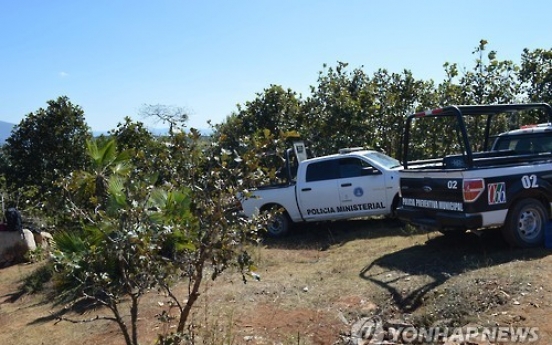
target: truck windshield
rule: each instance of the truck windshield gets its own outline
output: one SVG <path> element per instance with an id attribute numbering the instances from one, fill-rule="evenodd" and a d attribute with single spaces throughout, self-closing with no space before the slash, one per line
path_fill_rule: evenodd
<path id="1" fill-rule="evenodd" d="M 529 153 L 552 152 L 552 132 L 541 132 L 543 133 L 531 134 L 503 135 L 498 137 L 495 142 L 492 149 L 495 150 L 512 150 L 518 153 Z"/>
<path id="2" fill-rule="evenodd" d="M 380 152 L 372 151 L 365 154 L 363 155 L 366 157 L 375 162 L 381 166 L 385 168 L 390 169 L 396 168 L 401 166 L 401 163 L 397 160 Z"/>

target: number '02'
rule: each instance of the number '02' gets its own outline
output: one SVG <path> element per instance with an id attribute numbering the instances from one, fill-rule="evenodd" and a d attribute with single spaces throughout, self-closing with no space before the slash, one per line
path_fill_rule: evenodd
<path id="1" fill-rule="evenodd" d="M 533 174 L 534 175 L 525 175 L 521 177 L 522 184 L 525 189 L 536 188 L 538 188 L 537 176 Z"/>

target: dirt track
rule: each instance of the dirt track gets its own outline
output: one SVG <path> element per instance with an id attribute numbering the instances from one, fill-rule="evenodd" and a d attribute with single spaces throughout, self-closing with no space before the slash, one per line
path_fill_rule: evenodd
<path id="1" fill-rule="evenodd" d="M 239 275 L 227 273 L 213 283 L 209 281 L 194 314 L 194 333 L 206 343 L 261 344 L 333 344 L 349 331 L 354 321 L 366 316 L 377 315 L 387 320 L 407 320 L 416 324 L 467 322 L 477 326 L 500 325 L 538 327 L 540 344 L 552 344 L 552 297 L 552 257 L 547 249 L 519 250 L 510 248 L 492 230 L 479 237 L 469 233 L 461 237 L 449 238 L 436 233 L 411 233 L 395 221 L 377 219 L 319 224 L 299 227 L 288 238 L 267 240 L 262 246 L 250 249 L 258 264 L 261 280 L 243 284 Z M 52 313 L 57 310 L 41 295 L 18 295 L 19 281 L 36 268 L 38 264 L 14 266 L 0 270 L 0 344 L 121 344 L 122 340 L 114 326 L 103 321 L 84 324 L 56 323 Z M 141 313 L 142 344 L 153 344 L 156 335 L 164 329 L 155 317 L 163 308 L 164 297 L 152 292 L 143 302 Z M 84 317 L 91 317 L 102 311 L 90 309 Z"/>

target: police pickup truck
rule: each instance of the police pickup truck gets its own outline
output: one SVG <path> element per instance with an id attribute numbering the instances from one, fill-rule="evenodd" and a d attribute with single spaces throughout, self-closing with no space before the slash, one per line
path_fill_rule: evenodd
<path id="1" fill-rule="evenodd" d="M 271 219 L 267 227 L 268 234 L 275 237 L 285 235 L 294 223 L 333 220 L 381 215 L 392 215 L 399 202 L 398 191 L 399 171 L 402 167 L 399 161 L 380 152 L 361 148 L 340 149 L 338 154 L 306 159 L 305 156 L 297 161 L 292 177 L 286 185 L 260 187 L 240 196 L 243 213 L 249 218 L 260 212 L 271 212 Z M 305 152 L 301 143 L 298 147 L 300 152 Z"/>
<path id="2" fill-rule="evenodd" d="M 551 219 L 552 193 L 552 109 L 547 103 L 534 104 L 515 104 L 460 106 L 449 106 L 408 116 L 405 123 L 402 159 L 404 169 L 400 171 L 400 188 L 402 202 L 397 211 L 398 218 L 417 226 L 437 230 L 445 234 L 500 227 L 504 238 L 514 247 L 531 247 L 543 245 L 545 224 Z"/>

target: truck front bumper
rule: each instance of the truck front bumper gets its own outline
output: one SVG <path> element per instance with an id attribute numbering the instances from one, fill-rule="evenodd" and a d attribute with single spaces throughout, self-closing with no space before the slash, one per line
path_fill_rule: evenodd
<path id="1" fill-rule="evenodd" d="M 477 229 L 482 227 L 483 221 L 481 214 L 469 214 L 456 212 L 442 211 L 435 211 L 430 213 L 425 210 L 410 208 L 399 207 L 397 210 L 397 215 L 399 219 L 412 224 L 416 226 L 429 228 L 437 230 L 462 230 Z"/>

